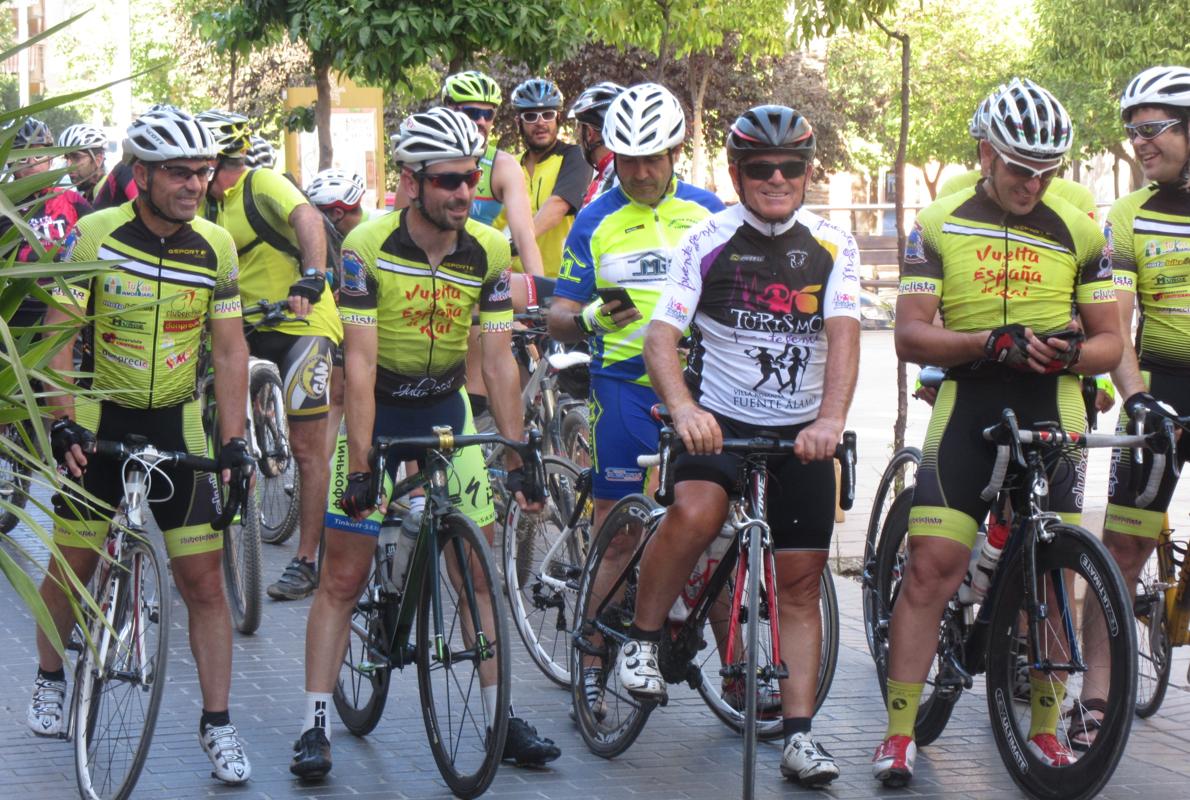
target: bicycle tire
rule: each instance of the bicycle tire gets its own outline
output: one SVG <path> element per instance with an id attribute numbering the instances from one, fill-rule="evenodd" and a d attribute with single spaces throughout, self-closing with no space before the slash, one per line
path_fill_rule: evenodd
<path id="1" fill-rule="evenodd" d="M 1046 526 L 1054 534 L 1050 544 L 1038 543 L 1036 551 L 1038 576 L 1072 572 L 1087 583 L 1086 602 L 1096 602 L 1104 616 L 1110 672 L 1109 689 L 1102 725 L 1089 749 L 1069 766 L 1051 767 L 1037 759 L 1027 746 L 1030 705 L 1013 701 L 1013 685 L 1016 666 L 1014 643 L 1020 631 L 1024 597 L 1023 555 L 1019 552 L 1003 569 L 991 619 L 987 649 L 987 702 L 996 746 L 1012 778 L 1025 793 L 1040 800 L 1082 800 L 1096 796 L 1111 777 L 1126 746 L 1132 722 L 1136 683 L 1136 644 L 1130 596 L 1112 556 L 1091 533 L 1074 525 L 1056 524 Z M 1064 660 L 1062 641 L 1046 623 L 1038 632 L 1042 652 L 1037 654 L 1040 659 Z M 1067 700 L 1080 709 L 1082 698 L 1072 692 L 1072 681 L 1066 680 Z M 1039 599 L 1060 610 L 1062 591 Z M 1085 618 L 1076 610 L 1073 592 L 1068 599 L 1071 617 Z M 1068 733 L 1060 723 L 1056 733 L 1061 741 Z"/>
<path id="2" fill-rule="evenodd" d="M 510 637 L 494 559 L 485 537 L 474 523 L 456 511 L 450 511 L 437 522 L 437 584 L 442 600 L 443 626 L 439 631 L 433 618 L 434 580 L 423 580 L 417 614 L 417 671 L 422 710 L 431 751 L 442 777 L 456 797 L 469 798 L 482 794 L 490 785 L 502 760 L 509 717 L 511 685 Z M 484 632 L 495 651 L 485 657 L 477 654 L 476 642 L 466 643 L 464 629 L 468 620 L 466 582 L 470 580 L 477 600 L 485 592 L 491 603 L 492 633 Z M 480 695 L 480 661 L 495 664 L 497 693 L 494 719 L 488 719 Z M 459 593 L 451 574 L 461 574 L 464 591 Z M 433 645 L 442 636 L 442 655 Z M 460 696 L 452 699 L 452 689 Z M 427 568 L 426 578 L 434 572 Z"/>
<path id="3" fill-rule="evenodd" d="M 880 532 L 891 505 L 889 498 L 889 490 L 896 490 L 892 500 L 906 487 L 912 485 L 910 470 L 914 472 L 922 457 L 919 449 L 915 447 L 903 447 L 894 453 L 881 477 L 874 497 L 866 534 L 862 576 L 865 633 L 870 653 L 875 657 L 876 640 L 874 627 L 877 619 L 876 595 L 874 589 L 876 554 Z M 898 480 L 902 485 L 898 489 Z"/>
<path id="4" fill-rule="evenodd" d="M 101 568 L 104 581 L 97 599 L 100 609 L 110 610 L 110 628 L 102 618 L 92 616 L 90 623 L 91 648 L 85 645 L 76 667 L 76 704 L 72 712 L 75 741 L 76 780 L 82 797 L 100 800 L 122 800 L 132 793 L 149 751 L 164 690 L 168 647 L 170 597 L 166 590 L 161 564 L 152 546 L 128 533 L 117 566 Z M 143 720 L 138 734 L 124 729 L 134 722 L 138 709 Z M 111 766 L 118 757 L 121 767 L 113 776 Z M 142 651 L 149 659 L 146 664 L 139 660 Z M 124 749 L 125 743 L 129 752 L 115 753 L 117 747 Z M 142 639 L 153 635 L 157 640 L 148 642 Z"/>
<path id="5" fill-rule="evenodd" d="M 591 640 L 594 630 L 590 607 L 593 582 L 610 543 L 622 529 L 647 531 L 653 523 L 653 512 L 659 506 L 643 494 L 633 494 L 619 500 L 612 508 L 591 545 L 579 587 L 575 636 L 570 655 L 571 692 L 576 721 L 583 740 L 592 753 L 603 758 L 612 758 L 624 752 L 638 737 L 655 705 L 637 700 L 621 688 L 615 670 L 618 647 L 615 641 L 604 638 L 600 644 Z M 637 571 L 632 569 L 624 595 L 619 602 L 605 606 L 602 623 L 625 629 L 632 619 Z M 585 666 L 593 671 L 595 690 L 594 705 L 588 699 Z M 642 536 L 637 548 L 638 553 L 646 537 Z M 585 658 L 592 658 L 591 664 L 584 665 Z"/>
<path id="6" fill-rule="evenodd" d="M 17 423 L 11 423 L 3 426 L 2 436 L 6 441 L 0 445 L 0 534 L 8 533 L 16 526 L 20 519 L 17 512 L 25 507 L 28 499 L 31 471 L 31 465 L 17 453 L 27 447 Z"/>
<path id="7" fill-rule="evenodd" d="M 573 530 L 566 532 L 565 527 L 574 510 L 581 473 L 569 460 L 547 455 L 544 459 L 548 503 L 540 514 L 525 514 L 515 507 L 505 520 L 503 538 L 504 578 L 512 619 L 530 657 L 541 672 L 555 684 L 568 688 L 570 684 L 569 635 L 574 628 L 578 587 L 586 557 L 589 539 L 590 515 L 586 512 Z M 566 584 L 563 589 L 543 582 L 542 563 L 556 545 L 546 578 Z M 564 531 L 568 537 L 565 542 L 558 542 Z"/>
<path id="8" fill-rule="evenodd" d="M 392 670 L 389 659 L 396 614 L 396 599 L 381 592 L 379 576 L 374 568 L 361 597 L 353 610 L 344 658 L 333 692 L 334 705 L 344 726 L 355 736 L 362 737 L 372 732 L 380 720 L 386 705 Z"/>
<path id="9" fill-rule="evenodd" d="M 1169 547 L 1168 533 L 1163 533 L 1155 550 L 1141 571 L 1134 606 L 1138 652 L 1136 715 L 1140 718 L 1148 718 L 1157 712 L 1162 705 L 1168 686 L 1171 672 L 1172 646 L 1166 607 L 1166 591 L 1160 585 L 1176 585 L 1176 576 L 1163 562 L 1160 549 Z"/>
<path id="10" fill-rule="evenodd" d="M 256 632 L 261 622 L 262 582 L 260 519 L 257 499 L 260 482 L 258 473 L 256 487 L 247 493 L 240 513 L 222 533 L 222 563 L 225 588 L 233 624 L 240 633 L 250 635 Z"/>
<path id="11" fill-rule="evenodd" d="M 879 538 L 873 590 L 876 600 L 876 615 L 873 629 L 876 635 L 874 660 L 882 696 L 887 700 L 889 625 L 903 573 L 908 545 L 908 519 L 913 497 L 912 489 L 905 489 L 894 499 Z M 944 669 L 942 653 L 944 646 L 942 635 L 947 624 L 947 617 L 945 613 L 940 627 L 939 650 L 925 684 L 915 723 L 915 741 L 920 748 L 934 742 L 945 728 L 962 691 L 958 686 L 939 687 L 937 678 Z"/>
<path id="12" fill-rule="evenodd" d="M 748 561 L 744 593 L 745 597 L 747 616 L 744 622 L 744 677 L 745 705 L 743 727 L 742 797 L 746 800 L 754 800 L 755 783 L 758 717 L 757 692 L 759 686 L 761 613 L 761 575 L 764 568 L 764 549 L 760 542 L 761 528 L 758 524 L 753 527 L 751 542 L 748 547 Z M 775 604 L 772 586 L 766 592 L 769 604 Z"/>
<path id="13" fill-rule="evenodd" d="M 575 403 L 568 405 L 562 404 L 563 411 L 559 427 L 563 454 L 581 468 L 591 467 L 592 461 L 592 439 L 588 407 Z"/>
<path id="14" fill-rule="evenodd" d="M 258 474 L 259 494 L 260 530 L 261 542 L 279 545 L 290 539 L 297 526 L 300 512 L 301 477 L 297 461 L 292 451 L 285 407 L 283 386 L 277 367 L 270 362 L 253 362 L 250 374 L 249 395 L 253 412 L 253 430 L 260 456 Z"/>

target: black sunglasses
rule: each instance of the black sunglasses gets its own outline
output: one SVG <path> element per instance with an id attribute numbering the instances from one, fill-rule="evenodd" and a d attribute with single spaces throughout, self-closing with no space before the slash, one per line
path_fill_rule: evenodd
<path id="1" fill-rule="evenodd" d="M 420 172 L 419 177 L 427 181 L 436 188 L 451 191 L 458 189 L 464 183 L 470 188 L 474 188 L 481 178 L 483 173 L 481 169 L 476 169 L 468 172 L 454 172 L 434 173 Z"/>
<path id="2" fill-rule="evenodd" d="M 198 179 L 200 183 L 208 182 L 213 177 L 215 170 L 211 167 L 207 167 L 192 169 L 177 165 L 159 165 L 155 168 L 163 172 L 173 180 L 179 183 L 187 182 L 192 176 Z"/>
<path id="3" fill-rule="evenodd" d="M 800 178 L 806 174 L 808 162 L 803 160 L 789 160 L 778 163 L 763 161 L 746 162 L 741 164 L 741 171 L 747 178 L 758 181 L 768 181 L 778 169 L 784 179 Z"/>
<path id="4" fill-rule="evenodd" d="M 486 109 L 470 106 L 460 106 L 459 110 L 474 121 L 487 120 L 493 119 L 496 112 L 496 109 Z"/>

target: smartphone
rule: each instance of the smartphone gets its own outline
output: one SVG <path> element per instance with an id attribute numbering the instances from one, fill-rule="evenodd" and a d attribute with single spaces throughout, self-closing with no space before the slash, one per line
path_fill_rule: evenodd
<path id="1" fill-rule="evenodd" d="M 1066 329 L 1058 332 L 1045 335 L 1038 338 L 1047 339 L 1057 339 L 1071 343 L 1079 343 L 1085 341 L 1085 336 L 1082 330 L 1074 329 Z"/>
<path id="2" fill-rule="evenodd" d="M 605 305 L 614 300 L 620 300 L 620 306 L 618 310 L 627 310 L 635 307 L 627 289 L 618 287 L 602 287 L 596 288 L 596 293 Z"/>

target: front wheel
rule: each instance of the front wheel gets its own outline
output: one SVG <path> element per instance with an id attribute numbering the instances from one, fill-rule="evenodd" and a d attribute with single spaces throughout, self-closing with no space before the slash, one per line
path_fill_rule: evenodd
<path id="1" fill-rule="evenodd" d="M 256 483 L 247 494 L 240 512 L 223 532 L 222 564 L 225 588 L 233 623 L 237 630 L 244 634 L 252 634 L 258 629 L 261 618 L 261 540 L 258 498 L 260 481 L 258 475 Z"/>
<path id="2" fill-rule="evenodd" d="M 1152 554 L 1141 572 L 1134 604 L 1138 650 L 1136 714 L 1141 718 L 1146 718 L 1156 713 L 1162 704 L 1168 687 L 1171 672 L 1172 646 L 1166 609 L 1166 586 L 1173 584 L 1175 580 L 1172 564 L 1172 544 L 1166 531 L 1160 538 L 1157 550 Z"/>
<path id="3" fill-rule="evenodd" d="M 876 586 L 876 563 L 879 537 L 893 502 L 904 489 L 913 487 L 916 471 L 921 459 L 921 451 L 915 447 L 903 447 L 895 453 L 884 470 L 874 498 L 866 535 L 862 577 L 865 632 L 870 652 L 875 658 L 878 636 L 877 628 L 880 623 Z"/>
<path id="4" fill-rule="evenodd" d="M 442 776 L 456 797 L 471 798 L 484 793 L 493 780 L 503 755 L 510 705 L 510 642 L 499 580 L 488 543 L 474 523 L 453 511 L 439 520 L 436 533 L 437 547 L 424 573 L 417 613 L 417 667 L 422 710 L 432 753 Z M 494 708 L 490 717 L 482 699 L 482 687 L 496 687 Z"/>
<path id="5" fill-rule="evenodd" d="M 269 362 L 252 364 L 250 380 L 250 401 L 252 412 L 253 433 L 259 450 L 258 491 L 261 541 L 272 544 L 281 544 L 287 540 L 296 528 L 300 511 L 300 476 L 296 459 L 292 451 L 282 383 L 276 367 Z"/>
<path id="6" fill-rule="evenodd" d="M 1022 556 L 1014 557 L 1004 568 L 990 624 L 987 651 L 987 699 L 995 743 L 1013 779 L 1026 794 L 1041 800 L 1080 800 L 1096 796 L 1114 772 L 1128 740 L 1135 701 L 1137 658 L 1132 603 L 1114 559 L 1092 534 L 1076 526 L 1056 524 L 1047 528 L 1054 538 L 1047 544 L 1038 542 L 1036 551 L 1039 600 L 1049 611 L 1046 619 L 1034 622 L 1039 651 L 1029 653 L 1031 693 L 1031 702 L 1014 699 L 1018 638 L 1029 635 Z M 1069 749 L 1079 740 L 1093 740 L 1084 752 L 1075 751 L 1072 763 L 1052 767 L 1035 756 L 1029 744 L 1031 726 L 1047 733 L 1055 725 L 1058 742 Z M 1101 672 L 1107 697 L 1088 697 L 1083 691 L 1084 673 L 1054 670 L 1047 665 L 1071 663 L 1077 650 L 1083 662 Z M 1096 708 L 1104 715 L 1097 733 L 1087 723 Z"/>

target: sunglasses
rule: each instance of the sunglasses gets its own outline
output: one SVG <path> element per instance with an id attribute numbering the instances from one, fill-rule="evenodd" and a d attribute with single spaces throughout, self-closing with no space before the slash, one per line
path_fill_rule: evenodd
<path id="1" fill-rule="evenodd" d="M 1182 121 L 1177 119 L 1166 119 L 1133 124 L 1124 124 L 1128 140 L 1131 141 L 1138 137 L 1146 141 L 1155 139 L 1167 130 Z"/>
<path id="2" fill-rule="evenodd" d="M 460 106 L 458 109 L 472 120 L 477 122 L 481 120 L 492 120 L 496 112 L 496 109 L 485 109 L 469 106 Z"/>
<path id="3" fill-rule="evenodd" d="M 457 190 L 462 184 L 466 184 L 469 188 L 473 188 L 477 185 L 483 174 L 481 169 L 476 169 L 468 172 L 454 172 L 432 173 L 422 172 L 418 173 L 418 177 L 427 181 L 435 188 L 451 191 Z"/>
<path id="4" fill-rule="evenodd" d="M 557 119 L 558 110 L 545 110 L 543 111 L 526 111 L 519 114 L 520 119 L 526 123 L 532 124 L 540 121 L 551 122 Z"/>
<path id="5" fill-rule="evenodd" d="M 176 165 L 160 165 L 155 168 L 166 174 L 172 180 L 179 183 L 183 183 L 188 182 L 191 177 L 197 178 L 200 183 L 208 182 L 213 176 L 215 171 L 211 166 L 194 169 Z"/>
<path id="6" fill-rule="evenodd" d="M 997 154 L 1006 166 L 1010 174 L 1018 178 L 1027 179 L 1037 178 L 1043 182 L 1052 179 L 1063 166 L 1061 161 L 1043 169 L 1038 169 L 1013 159 L 1000 150 L 995 150 Z"/>
<path id="7" fill-rule="evenodd" d="M 749 179 L 759 181 L 765 181 L 770 180 L 774 173 L 779 170 L 783 178 L 789 180 L 802 177 L 806 174 L 809 162 L 802 160 L 790 160 L 778 163 L 763 161 L 756 161 L 744 163 L 740 165 L 741 172 Z"/>

